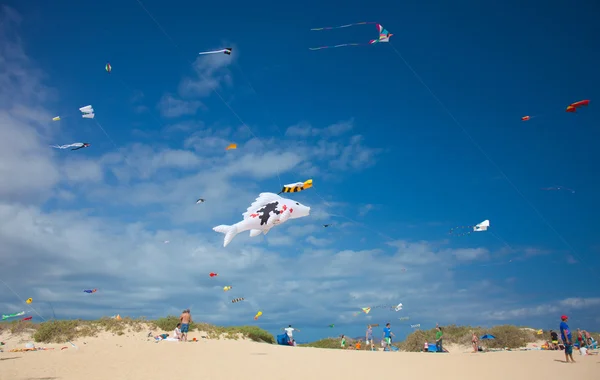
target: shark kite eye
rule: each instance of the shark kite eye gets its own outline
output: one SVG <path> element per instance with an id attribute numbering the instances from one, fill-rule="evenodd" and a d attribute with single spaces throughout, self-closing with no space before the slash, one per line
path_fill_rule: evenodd
<path id="1" fill-rule="evenodd" d="M 299 205 L 298 201 L 297 203 L 296 201 L 296 205 Z"/>

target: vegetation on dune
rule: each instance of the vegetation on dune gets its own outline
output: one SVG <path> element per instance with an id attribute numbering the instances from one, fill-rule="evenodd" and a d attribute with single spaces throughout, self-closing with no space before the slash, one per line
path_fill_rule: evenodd
<path id="1" fill-rule="evenodd" d="M 49 343 L 63 343 L 81 338 L 96 336 L 99 332 L 110 332 L 116 335 L 123 335 L 127 333 L 136 333 L 146 330 L 159 330 L 172 332 L 180 320 L 174 315 L 152 321 L 142 318 L 134 319 L 126 317 L 119 320 L 105 317 L 98 320 L 53 320 L 38 324 L 27 321 L 14 321 L 6 323 L 0 323 L 0 333 L 7 331 L 13 334 L 32 334 L 34 342 Z M 190 333 L 197 331 L 205 331 L 209 339 L 222 337 L 229 339 L 247 338 L 257 342 L 275 343 L 274 336 L 257 326 L 240 326 L 224 327 L 216 326 L 205 323 L 192 323 L 189 329 Z"/>

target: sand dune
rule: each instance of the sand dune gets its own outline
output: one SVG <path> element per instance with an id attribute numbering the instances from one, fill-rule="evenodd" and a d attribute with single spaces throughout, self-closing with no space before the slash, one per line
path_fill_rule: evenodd
<path id="1" fill-rule="evenodd" d="M 371 379 L 390 378 L 416 379 L 507 380 L 555 379 L 568 378 L 594 378 L 600 369 L 600 356 L 581 356 L 575 351 L 576 364 L 565 364 L 563 352 L 542 351 L 508 352 L 468 354 L 468 347 L 452 346 L 450 354 L 350 351 L 297 347 L 288 347 L 251 342 L 247 340 L 203 339 L 202 333 L 192 332 L 189 337 L 197 337 L 200 341 L 185 343 L 164 341 L 157 343 L 147 337 L 148 331 L 119 336 L 105 332 L 94 338 L 84 338 L 75 342 L 77 349 L 68 344 L 36 344 L 36 346 L 54 348 L 54 350 L 10 353 L 11 348 L 24 348 L 29 337 L 1 337 L 6 344 L 0 356 L 0 380 L 142 380 L 183 378 L 221 380 L 235 379 L 290 380 L 325 379 L 329 380 L 367 378 Z"/>

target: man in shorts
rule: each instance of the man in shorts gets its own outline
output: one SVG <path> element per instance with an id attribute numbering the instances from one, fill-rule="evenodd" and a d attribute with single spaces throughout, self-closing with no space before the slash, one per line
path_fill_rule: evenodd
<path id="1" fill-rule="evenodd" d="M 568 319 L 568 316 L 564 315 L 561 318 L 560 329 L 561 337 L 565 346 L 565 354 L 566 362 L 569 363 L 569 357 L 574 364 L 575 362 L 572 355 L 573 351 L 573 345 L 572 336 L 571 332 L 567 323 Z"/>
<path id="2" fill-rule="evenodd" d="M 389 350 L 391 350 L 392 337 L 395 336 L 391 331 L 390 325 L 389 321 L 384 328 L 383 331 L 384 340 Z"/>
<path id="3" fill-rule="evenodd" d="M 190 309 L 185 309 L 182 313 L 180 317 L 181 329 L 181 339 L 179 340 L 186 342 L 187 340 L 187 336 L 189 329 L 189 324 L 191 323 L 192 319 L 190 311 Z"/>

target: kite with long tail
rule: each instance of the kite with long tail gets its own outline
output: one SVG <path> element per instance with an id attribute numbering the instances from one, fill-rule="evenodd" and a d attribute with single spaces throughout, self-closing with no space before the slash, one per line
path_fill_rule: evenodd
<path id="1" fill-rule="evenodd" d="M 328 30 L 345 28 L 358 25 L 374 24 L 377 26 L 379 33 L 379 37 L 370 41 L 367 43 L 349 43 L 317 47 L 313 48 L 309 48 L 309 50 L 318 50 L 332 48 L 336 48 L 348 46 L 355 46 L 370 45 L 378 43 L 389 42 L 390 38 L 393 34 L 389 33 L 382 25 L 374 22 L 362 22 L 358 23 L 350 24 L 340 26 L 330 27 L 316 28 L 310 29 L 313 31 Z"/>

